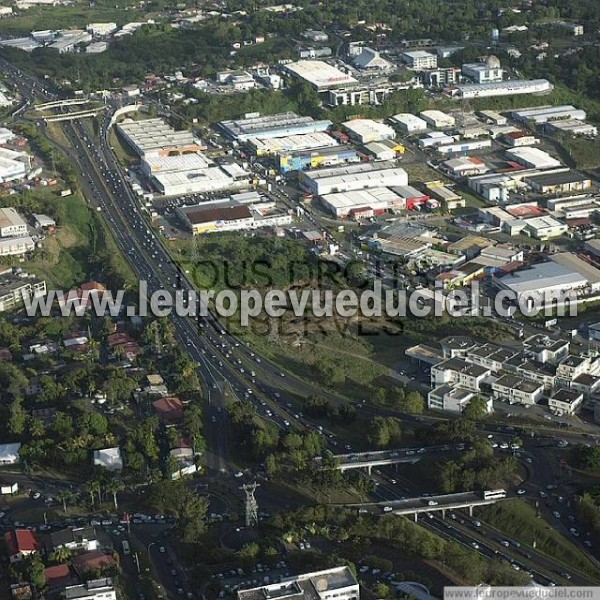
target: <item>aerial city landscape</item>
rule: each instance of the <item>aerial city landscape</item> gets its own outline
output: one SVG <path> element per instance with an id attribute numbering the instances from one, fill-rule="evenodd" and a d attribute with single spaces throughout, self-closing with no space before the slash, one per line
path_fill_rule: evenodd
<path id="1" fill-rule="evenodd" d="M 600 590 L 600 47 L 600 3 L 595 0 L 301 0 L 277 5 L 274 0 L 0 0 L 0 529 L 0 599 L 139 600 L 190 598 L 201 600 L 452 600 L 452 590 L 472 590 L 465 598 L 490 598 L 499 586 L 527 592 L 526 598 L 595 598 Z"/>

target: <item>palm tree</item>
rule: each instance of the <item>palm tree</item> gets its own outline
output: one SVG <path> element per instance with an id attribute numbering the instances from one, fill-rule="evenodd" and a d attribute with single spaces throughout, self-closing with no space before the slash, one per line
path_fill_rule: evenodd
<path id="1" fill-rule="evenodd" d="M 100 492 L 100 486 L 98 481 L 93 480 L 93 481 L 88 482 L 86 486 L 86 491 L 90 494 L 90 498 L 92 506 L 93 508 L 95 504 L 95 494 Z"/>
<path id="2" fill-rule="evenodd" d="M 51 555 L 51 559 L 55 562 L 59 563 L 63 563 L 69 560 L 72 556 L 72 550 L 65 546 L 59 546 Z"/>
<path id="3" fill-rule="evenodd" d="M 63 506 L 63 510 L 66 515 L 67 513 L 67 503 L 74 501 L 78 497 L 74 492 L 67 490 L 63 490 L 57 495 L 57 499 L 62 502 Z"/>
<path id="4" fill-rule="evenodd" d="M 106 487 L 108 492 L 112 493 L 115 510 L 118 510 L 117 493 L 124 490 L 125 486 L 123 482 L 119 479 L 115 478 L 108 482 Z"/>

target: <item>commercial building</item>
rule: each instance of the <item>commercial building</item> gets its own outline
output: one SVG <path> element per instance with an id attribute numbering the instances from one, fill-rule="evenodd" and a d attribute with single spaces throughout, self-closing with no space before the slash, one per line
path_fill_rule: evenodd
<path id="1" fill-rule="evenodd" d="M 200 205 L 199 206 L 185 207 L 178 210 L 178 214 L 184 221 L 194 235 L 217 231 L 233 231 L 253 228 L 254 218 L 248 206 L 242 205 L 225 205 L 217 207 L 211 206 L 204 207 Z"/>
<path id="2" fill-rule="evenodd" d="M 550 256 L 550 260 L 557 265 L 571 269 L 585 277 L 588 283 L 589 291 L 593 293 L 600 291 L 600 270 L 576 254 L 569 252 L 559 252 Z"/>
<path id="3" fill-rule="evenodd" d="M 300 184 L 302 188 L 314 195 L 320 196 L 333 193 L 363 189 L 407 185 L 409 180 L 406 171 L 398 167 L 392 162 L 362 163 L 302 173 L 300 177 Z"/>
<path id="4" fill-rule="evenodd" d="M 351 138 L 359 143 L 364 144 L 375 141 L 379 141 L 387 139 L 392 139 L 396 136 L 396 132 L 392 127 L 370 119 L 355 119 L 343 123 L 343 126 L 349 134 Z"/>
<path id="5" fill-rule="evenodd" d="M 480 140 L 465 141 L 457 142 L 459 143 L 443 144 L 437 145 L 436 150 L 440 155 L 447 155 L 464 153 L 492 147 L 492 143 L 491 139 L 478 139 Z"/>
<path id="6" fill-rule="evenodd" d="M 396 159 L 399 154 L 403 154 L 406 148 L 401 144 L 399 144 L 392 140 L 384 140 L 382 141 L 376 141 L 368 143 L 363 146 L 363 150 L 371 157 L 375 160 L 381 160 L 390 161 Z"/>
<path id="7" fill-rule="evenodd" d="M 395 186 L 391 188 L 399 197 L 401 199 L 394 208 L 410 210 L 419 210 L 430 200 L 430 196 L 419 190 L 411 186 L 406 185 L 404 186 Z"/>
<path id="8" fill-rule="evenodd" d="M 284 578 L 280 583 L 266 585 L 249 589 L 241 589 L 237 591 L 237 600 L 360 600 L 360 594 L 359 585 L 351 570 L 345 566 L 320 571 L 307 573 L 297 576 Z"/>
<path id="9" fill-rule="evenodd" d="M 212 192 L 245 187 L 249 182 L 242 180 L 237 180 L 232 177 L 221 166 L 212 166 L 200 170 L 182 171 L 177 170 L 152 172 L 151 181 L 156 190 L 163 195 L 168 196 L 175 196 L 188 194 Z"/>
<path id="10" fill-rule="evenodd" d="M 334 147 L 329 147 L 293 152 L 280 153 L 278 157 L 278 165 L 281 172 L 286 173 L 293 171 L 301 171 L 309 169 L 328 167 L 357 162 L 361 162 L 361 155 L 354 149 L 350 147 L 341 145 Z"/>
<path id="11" fill-rule="evenodd" d="M 0 148 L 0 183 L 8 182 L 23 179 L 27 176 L 27 171 L 31 160 L 29 156 L 23 153 L 14 151 L 6 148 Z"/>
<path id="12" fill-rule="evenodd" d="M 420 112 L 420 117 L 430 126 L 436 128 L 449 128 L 455 126 L 455 119 L 451 116 L 438 110 L 427 110 Z"/>
<path id="13" fill-rule="evenodd" d="M 219 124 L 227 136 L 239 142 L 245 142 L 257 138 L 263 141 L 270 138 L 280 138 L 302 134 L 309 134 L 326 131 L 332 125 L 332 121 L 324 120 L 315 121 L 311 116 L 300 116 L 292 112 L 286 112 L 273 115 L 261 115 L 257 113 L 238 119 L 224 121 Z"/>
<path id="14" fill-rule="evenodd" d="M 525 233 L 541 241 L 545 241 L 564 235 L 568 230 L 568 226 L 552 217 L 548 216 L 542 216 L 523 220 Z"/>
<path id="15" fill-rule="evenodd" d="M 428 123 L 424 120 L 410 113 L 399 113 L 390 118 L 391 122 L 407 133 L 414 133 L 424 131 L 428 129 Z"/>
<path id="16" fill-rule="evenodd" d="M 483 84 L 493 82 L 500 82 L 503 80 L 504 72 L 500 65 L 500 61 L 494 56 L 489 56 L 485 62 L 477 63 L 467 63 L 462 65 L 462 74 L 478 84 Z"/>
<path id="17" fill-rule="evenodd" d="M 338 142 L 331 136 L 324 132 L 316 132 L 312 133 L 298 134 L 289 136 L 265 138 L 253 138 L 248 141 L 257 156 L 272 155 L 281 153 L 294 152 L 313 149 L 319 149 L 337 146 Z"/>
<path id="18" fill-rule="evenodd" d="M 89 45 L 85 47 L 85 52 L 89 54 L 96 54 L 104 52 L 108 49 L 108 43 L 104 41 L 96 41 L 98 42 L 93 42 L 89 44 Z"/>
<path id="19" fill-rule="evenodd" d="M 153 118 L 136 121 L 128 119 L 117 125 L 118 130 L 124 139 L 140 157 L 168 156 L 175 154 L 182 154 L 192 152 L 198 152 L 204 149 L 199 139 L 194 136 L 191 131 L 176 131 L 160 118 Z"/>
<path id="20" fill-rule="evenodd" d="M 380 56 L 379 52 L 367 47 L 364 47 L 359 55 L 358 55 L 353 59 L 353 63 L 356 68 L 365 71 L 387 71 L 393 69 L 394 65 Z"/>
<path id="21" fill-rule="evenodd" d="M 423 137 L 418 140 L 418 144 L 420 148 L 431 148 L 443 145 L 447 145 L 451 144 L 455 142 L 455 137 L 451 136 L 439 131 L 433 131 L 428 133 Z"/>
<path id="22" fill-rule="evenodd" d="M 511 80 L 478 84 L 461 84 L 447 88 L 447 92 L 452 96 L 462 99 L 468 99 L 511 95 L 541 93 L 551 91 L 554 87 L 547 79 L 537 79 L 535 80 Z"/>
<path id="23" fill-rule="evenodd" d="M 24 220 L 14 208 L 10 207 L 6 208 L 0 208 L 0 237 L 4 238 L 11 237 L 24 237 L 28 232 L 26 223 Z"/>
<path id="24" fill-rule="evenodd" d="M 598 130 L 596 126 L 574 119 L 567 119 L 563 120 L 546 122 L 546 129 L 552 132 L 557 132 L 574 136 L 589 136 L 593 137 L 597 136 Z"/>
<path id="25" fill-rule="evenodd" d="M 485 174 L 490 170 L 484 161 L 476 157 L 467 157 L 459 157 L 450 159 L 442 163 L 440 166 L 446 172 L 457 177 L 462 177 Z"/>
<path id="26" fill-rule="evenodd" d="M 501 136 L 502 140 L 507 143 L 510 147 L 514 147 L 531 146 L 539 144 L 539 139 L 532 134 L 521 131 L 511 131 L 506 133 Z"/>
<path id="27" fill-rule="evenodd" d="M 525 177 L 524 180 L 533 190 L 542 194 L 576 192 L 587 190 L 592 186 L 592 182 L 590 178 L 577 172 L 569 170 L 561 171 L 530 176 Z"/>
<path id="28" fill-rule="evenodd" d="M 528 123 L 541 124 L 553 121 L 564 120 L 580 120 L 582 121 L 586 119 L 586 112 L 571 105 L 563 105 L 559 106 L 544 106 L 513 111 L 511 115 L 514 120 Z"/>
<path id="29" fill-rule="evenodd" d="M 249 230 L 267 226 L 276 227 L 291 224 L 292 218 L 289 213 L 272 209 L 272 205 L 263 206 L 238 202 L 232 198 L 230 202 L 207 203 L 203 205 L 178 208 L 177 213 L 190 231 L 195 235 L 199 235 L 212 232 Z"/>
<path id="30" fill-rule="evenodd" d="M 547 300 L 554 294 L 568 293 L 573 291 L 584 290 L 588 287 L 588 281 L 583 275 L 570 268 L 551 262 L 537 264 L 520 271 L 514 271 L 509 275 L 495 280 L 500 287 L 513 292 L 517 300 L 525 302 L 529 299 L 540 302 Z"/>
<path id="31" fill-rule="evenodd" d="M 509 374 L 505 374 L 492 382 L 492 390 L 495 398 L 506 401 L 512 404 L 534 405 L 542 398 L 544 391 L 544 385 L 534 382 Z"/>
<path id="32" fill-rule="evenodd" d="M 478 112 L 479 117 L 485 122 L 497 126 L 504 126 L 508 124 L 508 118 L 495 111 L 487 110 L 483 110 Z"/>
<path id="33" fill-rule="evenodd" d="M 102 23 L 91 23 L 87 25 L 86 30 L 89 33 L 95 36 L 103 37 L 115 32 L 118 28 L 117 24 L 113 22 L 104 22 Z"/>
<path id="34" fill-rule="evenodd" d="M 444 203 L 445 208 L 448 210 L 454 210 L 457 208 L 464 207 L 466 203 L 465 199 L 460 195 L 440 181 L 433 181 L 425 183 L 425 188 L 432 198 Z"/>
<path id="35" fill-rule="evenodd" d="M 401 55 L 401 58 L 409 68 L 415 70 L 436 69 L 438 58 L 436 54 L 420 50 L 412 51 L 406 52 Z"/>
<path id="36" fill-rule="evenodd" d="M 506 151 L 506 156 L 511 160 L 515 161 L 527 168 L 544 170 L 545 169 L 554 169 L 562 166 L 560 162 L 544 151 L 533 147 L 525 147 L 521 148 L 514 148 Z"/>
<path id="37" fill-rule="evenodd" d="M 386 187 L 378 187 L 369 189 L 360 189 L 352 191 L 334 193 L 321 196 L 321 201 L 325 208 L 331 212 L 337 218 L 345 218 L 349 216 L 356 218 L 370 217 L 376 214 L 382 213 L 391 208 L 402 209 L 406 208 L 406 201 L 395 191 Z"/>
<path id="38" fill-rule="evenodd" d="M 358 82 L 354 77 L 327 63 L 322 61 L 301 60 L 284 66 L 284 70 L 293 76 L 309 83 L 316 90 L 320 92 L 329 90 L 333 88 L 358 84 Z"/>

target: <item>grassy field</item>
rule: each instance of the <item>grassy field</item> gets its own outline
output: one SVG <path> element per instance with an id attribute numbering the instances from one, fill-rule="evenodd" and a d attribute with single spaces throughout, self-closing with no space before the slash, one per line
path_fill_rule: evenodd
<path id="1" fill-rule="evenodd" d="M 537 518 L 535 509 L 526 502 L 519 500 L 498 503 L 482 509 L 481 517 L 486 523 L 523 544 L 530 547 L 535 540 L 537 550 L 543 552 L 566 566 L 592 577 L 597 581 L 600 580 L 600 570 L 589 559 L 586 554 L 556 531 L 551 525 L 542 519 Z"/>
<path id="2" fill-rule="evenodd" d="M 73 27 L 82 28 L 93 22 L 115 22 L 119 25 L 134 21 L 144 21 L 156 15 L 136 9 L 134 3 L 130 6 L 123 2 L 116 3 L 100 2 L 93 3 L 83 2 L 77 2 L 72 6 L 47 6 L 33 7 L 25 11 L 17 12 L 15 18 L 7 18 L 0 20 L 0 34 L 7 35 L 22 35 L 29 34 L 32 30 L 61 29 Z"/>

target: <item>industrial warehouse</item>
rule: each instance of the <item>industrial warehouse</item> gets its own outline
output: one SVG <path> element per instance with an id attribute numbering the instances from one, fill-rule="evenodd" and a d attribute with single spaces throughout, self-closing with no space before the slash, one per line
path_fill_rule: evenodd
<path id="1" fill-rule="evenodd" d="M 263 116 L 258 113 L 247 115 L 243 118 L 234 120 L 222 121 L 219 125 L 228 137 L 240 143 L 255 139 L 264 140 L 302 134 L 311 134 L 325 131 L 332 126 L 332 122 L 327 120 L 315 120 L 311 117 L 298 115 L 292 112 Z"/>
<path id="2" fill-rule="evenodd" d="M 302 173 L 299 184 L 308 192 L 316 196 L 321 196 L 332 193 L 379 187 L 402 186 L 408 184 L 408 177 L 405 170 L 396 166 L 394 162 L 385 161 L 378 163 L 363 163 Z"/>
<path id="3" fill-rule="evenodd" d="M 203 154 L 204 146 L 190 131 L 176 131 L 159 118 L 137 121 L 126 120 L 118 125 L 118 130 L 125 140 L 141 158 L 140 169 L 152 187 L 164 196 L 176 196 L 188 194 L 212 192 L 247 187 L 249 174 L 236 163 L 221 166 L 215 164 Z"/>

